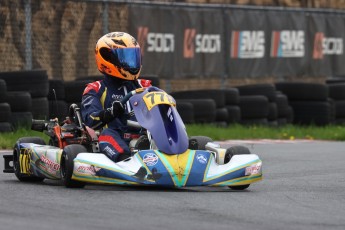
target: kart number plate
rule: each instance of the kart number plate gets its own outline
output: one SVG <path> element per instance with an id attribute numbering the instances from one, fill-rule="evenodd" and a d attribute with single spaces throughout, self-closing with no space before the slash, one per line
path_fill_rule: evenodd
<path id="1" fill-rule="evenodd" d="M 165 104 L 173 106 L 176 106 L 176 104 L 175 100 L 171 96 L 164 92 L 148 92 L 143 98 L 144 101 L 148 109 L 149 110 L 150 110 L 155 106 L 161 104 Z"/>

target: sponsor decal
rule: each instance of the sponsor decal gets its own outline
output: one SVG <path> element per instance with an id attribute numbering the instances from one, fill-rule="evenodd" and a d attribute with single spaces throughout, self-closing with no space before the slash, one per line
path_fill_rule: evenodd
<path id="1" fill-rule="evenodd" d="M 111 96 L 113 100 L 121 100 L 123 97 L 123 95 L 120 95 L 112 94 L 112 96 Z"/>
<path id="2" fill-rule="evenodd" d="M 84 165 L 86 166 L 81 165 L 80 167 L 79 165 L 76 171 L 80 173 L 95 175 L 96 173 L 95 167 L 91 165 Z"/>
<path id="3" fill-rule="evenodd" d="M 58 163 L 54 162 L 46 157 L 47 156 L 41 155 L 40 160 L 46 165 L 48 170 L 50 169 L 52 171 L 58 171 L 60 169 L 60 165 Z"/>
<path id="4" fill-rule="evenodd" d="M 196 159 L 197 159 L 199 163 L 204 164 L 208 163 L 207 162 L 207 159 L 205 155 L 203 154 L 199 154 L 201 153 L 197 154 Z"/>
<path id="5" fill-rule="evenodd" d="M 174 52 L 175 48 L 175 39 L 174 34 L 168 33 L 157 33 L 149 32 L 149 31 L 148 27 L 139 27 L 138 30 L 138 41 L 141 47 L 143 56 L 145 52 L 155 52 L 159 53 L 164 52 L 162 53 Z"/>
<path id="6" fill-rule="evenodd" d="M 143 157 L 143 162 L 148 166 L 153 166 L 157 164 L 159 159 L 157 155 L 153 153 L 146 153 Z"/>
<path id="7" fill-rule="evenodd" d="M 324 33 L 320 32 L 319 32 L 315 34 L 314 38 L 313 59 L 323 59 L 325 54 L 326 55 L 343 55 L 343 49 L 344 43 L 343 38 L 337 37 L 325 37 Z"/>
<path id="8" fill-rule="evenodd" d="M 271 50 L 271 57 L 304 57 L 305 51 L 305 32 L 301 30 L 284 30 L 280 31 L 272 31 Z"/>
<path id="9" fill-rule="evenodd" d="M 256 165 L 252 165 L 248 167 L 246 167 L 245 171 L 245 175 L 247 176 L 256 174 L 260 174 L 261 172 L 261 164 L 254 164 Z"/>
<path id="10" fill-rule="evenodd" d="M 219 34 L 198 34 L 195 28 L 186 28 L 184 34 L 184 53 L 183 51 L 184 58 L 193 58 L 195 55 L 195 53 L 217 53 L 221 52 L 221 35 Z"/>
<path id="11" fill-rule="evenodd" d="M 108 155 L 112 156 L 116 154 L 109 146 L 106 146 L 104 149 L 104 151 L 108 153 Z"/>
<path id="12" fill-rule="evenodd" d="M 242 59 L 251 58 L 263 58 L 265 54 L 265 35 L 264 31 L 232 31 L 231 42 L 231 58 L 238 58 Z"/>

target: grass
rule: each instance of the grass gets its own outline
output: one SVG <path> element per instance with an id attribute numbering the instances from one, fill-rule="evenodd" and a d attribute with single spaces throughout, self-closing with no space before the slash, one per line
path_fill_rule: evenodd
<path id="1" fill-rule="evenodd" d="M 193 124 L 191 125 L 187 125 L 187 131 L 189 136 L 208 136 L 215 140 L 219 141 L 233 139 L 233 140 L 250 139 L 274 139 L 293 140 L 298 139 L 321 140 L 326 140 L 345 141 L 345 126 L 337 125 L 321 126 L 302 126 L 288 125 L 280 127 L 252 126 L 233 125 L 226 127 L 219 127 L 208 124 L 203 125 L 199 124 Z M 48 136 L 43 133 L 35 131 L 32 131 L 28 128 L 18 128 L 15 132 L 9 133 L 0 133 L 0 149 L 12 149 L 17 139 L 27 136 L 38 136 L 43 138 L 47 143 L 49 139 Z"/>

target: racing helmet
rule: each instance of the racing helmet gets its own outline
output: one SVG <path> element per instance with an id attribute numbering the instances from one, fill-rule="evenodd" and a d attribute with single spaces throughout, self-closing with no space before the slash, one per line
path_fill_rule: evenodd
<path id="1" fill-rule="evenodd" d="M 97 41 L 95 49 L 95 57 L 98 70 L 102 73 L 112 77 L 128 80 L 136 80 L 139 76 L 142 67 L 141 60 L 141 52 L 139 44 L 136 39 L 127 33 L 123 32 L 112 32 L 103 36 Z"/>

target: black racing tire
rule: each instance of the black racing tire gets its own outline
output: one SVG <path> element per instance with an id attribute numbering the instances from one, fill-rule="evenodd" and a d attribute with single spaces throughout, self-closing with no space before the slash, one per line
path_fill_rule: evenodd
<path id="1" fill-rule="evenodd" d="M 224 164 L 230 162 L 231 158 L 235 155 L 244 155 L 251 154 L 250 150 L 246 147 L 244 146 L 237 145 L 227 148 L 225 155 L 224 162 Z"/>
<path id="2" fill-rule="evenodd" d="M 181 118 L 185 124 L 190 124 L 194 123 L 194 107 L 192 103 L 188 102 L 178 102 L 176 106 L 178 112 Z"/>
<path id="3" fill-rule="evenodd" d="M 63 151 L 61 157 L 60 165 L 61 177 L 63 184 L 68 188 L 81 188 L 85 187 L 86 183 L 80 181 L 74 180 L 72 178 L 74 167 L 74 162 L 73 162 L 77 155 L 82 152 L 87 152 L 87 149 L 82 145 L 76 144 L 72 144 L 67 146 L 63 149 Z"/>
<path id="4" fill-rule="evenodd" d="M 275 86 L 272 84 L 253 84 L 249 85 L 244 85 L 235 87 L 239 90 L 240 97 L 241 96 L 248 96 L 261 95 L 267 97 L 268 101 L 271 102 L 275 102 L 276 100 L 276 93 Z"/>
<path id="5" fill-rule="evenodd" d="M 189 138 L 189 142 L 194 144 L 192 144 L 193 147 L 191 148 L 189 149 L 196 150 L 205 150 L 205 147 L 208 142 L 213 142 L 212 138 L 205 136 L 192 136 Z M 191 147 L 191 144 L 190 146 Z"/>
<path id="6" fill-rule="evenodd" d="M 227 109 L 228 113 L 228 118 L 227 123 L 230 124 L 239 123 L 241 119 L 241 110 L 239 106 L 237 105 L 226 105 L 225 108 Z"/>
<path id="7" fill-rule="evenodd" d="M 267 118 L 269 113 L 269 102 L 266 96 L 258 95 L 256 96 L 240 96 L 240 101 L 239 105 L 241 110 L 241 119 L 264 118 Z"/>
<path id="8" fill-rule="evenodd" d="M 341 100 L 339 101 L 334 101 L 335 109 L 335 117 L 336 119 L 340 118 L 344 118 L 345 116 L 345 100 Z"/>
<path id="9" fill-rule="evenodd" d="M 13 167 L 15 175 L 18 179 L 19 181 L 26 182 L 41 182 L 46 178 L 39 177 L 32 175 L 22 174 L 20 170 L 20 160 L 19 162 L 20 154 L 20 143 L 33 143 L 41 145 L 46 145 L 45 141 L 42 138 L 38 137 L 24 137 L 19 139 L 18 139 L 14 147 L 13 154 Z"/>
<path id="10" fill-rule="evenodd" d="M 329 97 L 335 100 L 345 100 L 345 83 L 340 83 L 336 84 L 332 84 L 328 85 L 329 91 Z"/>
<path id="11" fill-rule="evenodd" d="M 328 97 L 329 91 L 328 86 L 325 84 L 314 83 L 294 82 L 281 82 L 275 84 L 277 90 L 281 91 L 281 92 L 287 96 L 289 100 L 296 101 L 326 101 Z"/>
<path id="12" fill-rule="evenodd" d="M 294 111 L 292 107 L 290 106 L 288 106 L 286 118 L 288 124 L 289 124 L 293 123 L 294 117 Z"/>
<path id="13" fill-rule="evenodd" d="M 251 154 L 250 150 L 247 147 L 243 146 L 230 146 L 226 151 L 224 160 L 224 164 L 228 163 L 234 155 L 242 155 Z M 231 186 L 228 186 L 228 187 L 233 190 L 242 190 L 246 189 L 251 185 L 249 184 L 245 185 Z"/>
<path id="14" fill-rule="evenodd" d="M 48 95 L 49 87 L 48 76 L 46 70 L 37 69 L 37 70 L 14 71 L 12 72 L 0 72 L 0 79 L 5 80 L 7 87 L 7 91 L 29 91 L 32 97 L 45 97 Z"/>
<path id="15" fill-rule="evenodd" d="M 277 114 L 278 118 L 285 118 L 287 116 L 289 104 L 288 103 L 288 99 L 286 95 L 279 93 L 277 93 L 276 98 L 277 110 Z"/>
<path id="16" fill-rule="evenodd" d="M 7 89 L 6 82 L 4 80 L 0 79 L 0 103 L 5 102 L 6 102 L 7 93 Z"/>
<path id="17" fill-rule="evenodd" d="M 83 93 L 87 85 L 88 84 L 92 82 L 93 81 L 87 80 L 80 80 L 76 81 L 64 82 L 65 92 L 65 101 L 68 103 L 79 103 L 81 102 Z"/>
<path id="18" fill-rule="evenodd" d="M 225 105 L 225 94 L 224 90 L 214 89 L 203 89 L 201 90 L 192 90 L 186 91 L 172 92 L 171 95 L 173 98 L 178 99 L 212 99 L 215 103 L 217 108 L 223 108 Z"/>
<path id="19" fill-rule="evenodd" d="M 10 91 L 8 92 L 7 93 L 7 102 L 10 104 L 12 113 L 13 112 L 26 112 L 31 111 L 32 107 L 32 99 L 30 93 L 27 91 Z"/>
<path id="20" fill-rule="evenodd" d="M 34 119 L 39 119 L 48 120 L 49 118 L 49 102 L 47 97 L 43 97 L 39 98 L 32 98 L 32 106 L 31 111 Z"/>
<path id="21" fill-rule="evenodd" d="M 51 100 L 64 100 L 65 98 L 65 89 L 63 80 L 55 79 L 50 79 L 49 82 L 49 88 L 48 99 Z"/>
<path id="22" fill-rule="evenodd" d="M 225 97 L 225 105 L 238 105 L 239 103 L 239 96 L 240 98 L 239 90 L 236 88 L 226 88 L 228 89 L 224 89 Z"/>
<path id="23" fill-rule="evenodd" d="M 216 117 L 216 105 L 213 99 L 185 99 L 183 100 L 179 99 L 175 101 L 178 104 L 184 102 L 188 102 L 192 104 L 193 104 L 194 112 L 194 122 L 197 123 L 211 123 L 215 121 Z"/>
<path id="24" fill-rule="evenodd" d="M 13 127 L 11 123 L 9 122 L 0 122 L 0 132 L 11 132 L 13 131 Z"/>
<path id="25" fill-rule="evenodd" d="M 12 124 L 14 128 L 23 127 L 25 127 L 30 128 L 31 126 L 32 121 L 33 117 L 31 112 L 12 112 L 11 115 L 11 124 Z"/>
<path id="26" fill-rule="evenodd" d="M 294 118 L 293 122 L 294 124 L 305 125 L 317 125 L 321 126 L 330 124 L 331 120 L 331 106 L 329 102 L 327 101 L 290 101 L 290 105 L 291 105 L 294 111 Z"/>
<path id="27" fill-rule="evenodd" d="M 6 122 L 10 121 L 11 113 L 11 108 L 9 104 L 7 103 L 0 103 L 0 122 Z"/>
<path id="28" fill-rule="evenodd" d="M 269 112 L 267 117 L 268 121 L 275 121 L 278 117 L 278 110 L 276 102 L 269 102 Z"/>
<path id="29" fill-rule="evenodd" d="M 214 121 L 219 122 L 226 122 L 227 124 L 229 117 L 228 111 L 225 107 L 223 108 L 217 108 L 216 111 L 216 120 Z"/>

